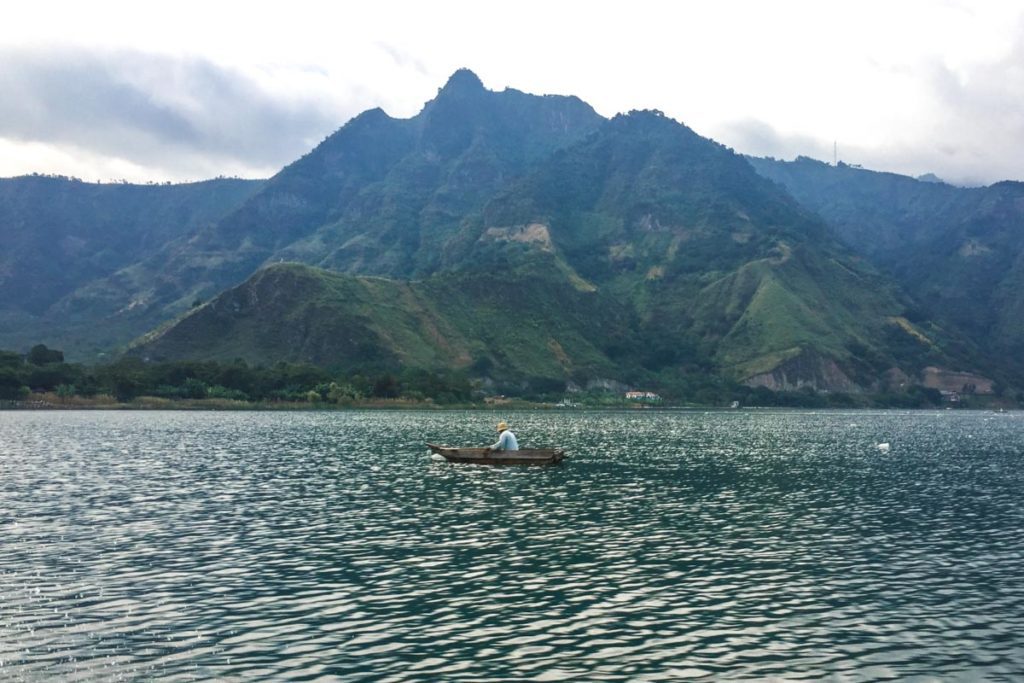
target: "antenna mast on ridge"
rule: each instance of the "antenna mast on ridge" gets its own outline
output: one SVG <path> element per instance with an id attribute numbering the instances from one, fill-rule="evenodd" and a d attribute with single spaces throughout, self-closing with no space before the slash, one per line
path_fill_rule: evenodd
<path id="1" fill-rule="evenodd" d="M 838 163 L 837 162 L 837 141 L 834 140 L 834 161 L 833 165 L 837 167 Z"/>

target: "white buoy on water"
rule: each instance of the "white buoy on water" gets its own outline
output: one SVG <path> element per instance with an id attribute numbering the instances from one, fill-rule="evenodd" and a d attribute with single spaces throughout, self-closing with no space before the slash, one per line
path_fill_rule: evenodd
<path id="1" fill-rule="evenodd" d="M 876 448 L 881 452 L 886 453 L 890 452 L 890 445 L 887 441 L 883 443 L 877 444 Z"/>

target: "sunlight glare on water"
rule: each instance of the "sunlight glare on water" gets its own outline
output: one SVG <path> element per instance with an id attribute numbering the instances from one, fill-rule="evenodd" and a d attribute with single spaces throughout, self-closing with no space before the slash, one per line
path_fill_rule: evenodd
<path id="1" fill-rule="evenodd" d="M 498 417 L 488 412 L 351 411 L 314 413 L 4 412 L 0 421 L 0 680 L 183 678 L 340 678 L 347 680 L 607 680 L 895 678 L 1018 680 L 1024 673 L 1024 415 L 973 412 L 525 412 L 506 415 L 523 447 L 561 445 L 569 461 L 553 468 L 494 468 L 436 462 L 423 444 L 485 445 Z"/>

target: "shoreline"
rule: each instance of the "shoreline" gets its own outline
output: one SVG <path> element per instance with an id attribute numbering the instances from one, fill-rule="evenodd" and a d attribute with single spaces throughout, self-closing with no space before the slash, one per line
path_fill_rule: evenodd
<path id="1" fill-rule="evenodd" d="M 0 412 L 81 410 L 86 411 L 151 411 L 162 410 L 185 411 L 262 412 L 341 412 L 349 410 L 425 410 L 438 411 L 453 410 L 495 412 L 514 410 L 539 410 L 565 412 L 600 411 L 670 412 L 711 411 L 816 410 L 880 411 L 988 411 L 998 413 L 1020 411 L 1021 407 L 1013 402 L 984 399 L 977 405 L 949 405 L 906 407 L 869 405 L 824 407 L 804 406 L 742 406 L 735 408 L 727 406 L 690 404 L 660 405 L 638 404 L 634 403 L 566 406 L 553 403 L 542 403 L 523 400 L 508 400 L 497 403 L 470 403 L 438 404 L 430 400 L 402 399 L 373 399 L 340 403 L 283 401 L 273 402 L 257 402 L 215 398 L 195 399 L 173 399 L 145 396 L 139 397 L 129 402 L 119 402 L 111 396 L 104 395 L 90 398 L 74 397 L 61 398 L 52 393 L 45 393 L 36 398 L 22 401 L 0 400 Z"/>

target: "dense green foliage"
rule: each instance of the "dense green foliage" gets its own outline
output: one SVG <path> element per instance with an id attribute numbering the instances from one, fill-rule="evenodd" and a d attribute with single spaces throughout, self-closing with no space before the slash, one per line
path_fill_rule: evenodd
<path id="1" fill-rule="evenodd" d="M 225 363 L 188 361 L 164 363 L 146 363 L 137 358 L 127 357 L 114 363 L 94 366 L 56 362 L 37 365 L 17 353 L 0 351 L 0 399 L 19 400 L 27 398 L 33 392 L 55 392 L 59 397 L 109 395 L 120 401 L 129 401 L 142 395 L 173 399 L 200 399 L 211 398 L 245 401 L 309 401 L 345 404 L 360 399 L 405 397 L 419 399 L 430 398 L 440 403 L 469 402 L 471 398 L 469 381 L 464 374 L 409 369 L 401 372 L 343 373 L 307 364 L 277 363 L 271 366 L 251 366 L 241 359 Z"/>
<path id="2" fill-rule="evenodd" d="M 637 402 L 625 400 L 621 392 L 603 387 L 566 393 L 564 384 L 540 378 L 483 385 L 467 372 L 408 368 L 394 370 L 326 368 L 310 364 L 278 362 L 272 365 L 250 365 L 241 358 L 226 362 L 204 361 L 147 362 L 128 356 L 114 363 L 89 366 L 56 361 L 38 364 L 29 361 L 29 356 L 0 350 L 0 401 L 25 401 L 44 392 L 54 393 L 59 401 L 107 396 L 124 403 L 143 397 L 179 400 L 221 399 L 213 405 L 226 406 L 225 401 L 271 404 L 280 402 L 310 404 L 317 407 L 361 405 L 389 399 L 439 404 L 486 405 L 489 395 L 556 403 L 570 400 L 576 407 L 644 407 Z M 812 391 L 775 392 L 762 387 L 753 388 L 703 375 L 677 378 L 659 387 L 668 405 L 728 406 L 733 400 L 749 407 L 803 407 L 826 408 L 872 407 L 926 408 L 942 405 L 938 391 L 913 386 L 909 391 L 869 395 L 823 394 Z"/>

